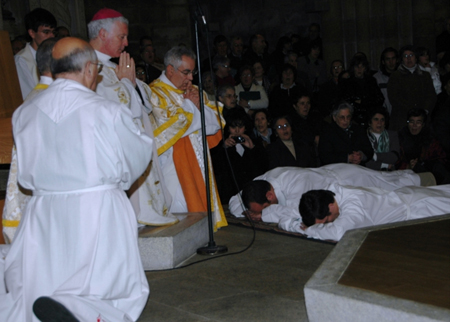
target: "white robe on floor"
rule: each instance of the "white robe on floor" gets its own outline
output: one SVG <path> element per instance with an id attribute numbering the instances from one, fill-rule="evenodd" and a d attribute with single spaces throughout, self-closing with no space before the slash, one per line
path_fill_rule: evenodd
<path id="1" fill-rule="evenodd" d="M 75 81 L 58 78 L 52 85 L 33 100 L 23 104 L 13 115 L 13 132 L 17 149 L 18 165 L 18 179 L 21 185 L 33 191 L 33 196 L 28 203 L 13 242 L 4 262 L 4 275 L 6 287 L 0 288 L 0 322 L 38 321 L 32 312 L 32 304 L 39 296 L 48 296 L 60 302 L 73 312 L 80 321 L 136 321 L 146 303 L 149 292 L 148 284 L 143 270 L 138 247 L 136 218 L 130 203 L 124 192 L 141 174 L 147 166 L 151 157 L 152 140 L 140 131 L 133 121 L 130 111 L 125 106 L 106 100 Z"/>
<path id="2" fill-rule="evenodd" d="M 281 167 L 271 170 L 253 180 L 267 180 L 273 187 L 278 200 L 278 204 L 270 206 L 262 210 L 262 220 L 265 222 L 271 222 L 278 223 L 280 215 L 300 217 L 298 210 L 301 195 L 309 190 L 326 189 L 331 185 L 337 183 L 344 185 L 367 187 L 376 187 L 391 191 L 406 186 L 416 186 L 420 185 L 420 177 L 411 170 L 396 171 L 390 172 L 375 171 L 358 165 L 339 163 L 316 168 Z M 231 213 L 237 217 L 243 217 L 242 212 L 244 211 L 239 194 L 231 198 L 229 204 L 229 209 Z"/>
<path id="3" fill-rule="evenodd" d="M 317 224 L 309 227 L 304 231 L 299 228 L 301 220 L 284 217 L 280 220 L 279 227 L 287 231 L 300 232 L 317 239 L 332 240 L 340 240 L 347 230 L 390 223 L 447 214 L 450 212 L 450 185 L 445 185 L 430 187 L 419 187 L 411 186 L 398 189 L 394 191 L 390 191 L 374 188 L 358 188 L 346 186 L 334 185 L 328 189 L 335 193 L 335 199 L 339 207 L 339 216 L 334 222 L 323 224 Z"/>

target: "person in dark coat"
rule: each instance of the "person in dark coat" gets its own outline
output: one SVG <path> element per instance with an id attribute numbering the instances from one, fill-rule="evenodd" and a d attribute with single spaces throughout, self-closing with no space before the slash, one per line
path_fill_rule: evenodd
<path id="1" fill-rule="evenodd" d="M 348 102 L 341 102 L 332 113 L 333 123 L 324 129 L 321 135 L 318 148 L 321 165 L 325 165 L 335 163 L 349 163 L 363 165 L 368 161 L 372 159 L 373 153 L 373 149 L 371 144 L 363 127 L 355 123 L 352 123 L 353 108 Z"/>
<path id="2" fill-rule="evenodd" d="M 229 110 L 226 120 L 226 125 L 222 143 L 211 149 L 211 156 L 219 194 L 222 204 L 228 203 L 229 199 L 234 195 L 248 182 L 267 171 L 267 161 L 264 147 L 255 140 L 251 133 L 251 127 L 248 127 L 249 121 L 249 116 L 241 109 L 234 108 Z M 236 188 L 235 179 L 238 186 Z"/>
<path id="3" fill-rule="evenodd" d="M 314 161 L 312 158 L 308 145 L 304 142 L 293 136 L 293 133 L 290 120 L 288 116 L 282 116 L 274 119 L 274 129 L 277 134 L 278 139 L 267 147 L 267 151 L 269 163 L 269 170 L 278 167 L 314 167 L 315 165 Z"/>
<path id="4" fill-rule="evenodd" d="M 400 130 L 404 124 L 404 118 L 410 108 L 423 108 L 431 112 L 434 107 L 436 100 L 436 94 L 432 79 L 429 73 L 421 70 L 417 64 L 417 59 L 415 55 L 414 47 L 409 45 L 403 47 L 400 51 L 401 64 L 396 71 L 391 74 L 387 88 L 389 100 L 392 106 L 391 116 L 390 120 L 389 129 L 394 130 Z"/>

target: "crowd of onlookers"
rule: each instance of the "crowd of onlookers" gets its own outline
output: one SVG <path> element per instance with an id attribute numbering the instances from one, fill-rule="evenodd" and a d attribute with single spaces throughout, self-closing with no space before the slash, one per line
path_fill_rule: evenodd
<path id="1" fill-rule="evenodd" d="M 304 38 L 296 36 L 280 38 L 274 51 L 269 55 L 263 35 L 253 35 L 245 52 L 243 38 L 234 37 L 229 40 L 221 35 L 214 39 L 215 55 L 211 57 L 212 69 L 208 68 L 206 59 L 202 71 L 203 88 L 211 101 L 215 98 L 223 104 L 223 114 L 227 122 L 224 132 L 223 144 L 211 150 L 214 169 L 222 202 L 226 202 L 242 185 L 270 169 L 282 166 L 315 167 L 332 163 L 350 163 L 362 165 L 375 170 L 390 171 L 398 169 L 411 169 L 416 172 L 432 172 L 438 184 L 450 183 L 450 100 L 450 50 L 442 47 L 442 37 L 449 35 L 450 25 L 437 40 L 438 55 L 439 63 L 431 62 L 429 48 L 406 45 L 398 50 L 390 47 L 381 52 L 379 70 L 373 70 L 366 55 L 361 52 L 355 53 L 346 70 L 344 61 L 339 59 L 333 60 L 329 69 L 321 58 L 323 51 L 318 24 L 310 25 L 310 37 Z"/>
<path id="2" fill-rule="evenodd" d="M 213 43 L 214 55 L 201 63 L 202 75 L 197 75 L 196 82 L 202 79 L 202 87 L 209 100 L 223 103 L 223 115 L 226 121 L 222 144 L 211 150 L 212 160 L 221 199 L 224 204 L 242 185 L 268 170 L 282 166 L 316 167 L 332 163 L 344 162 L 358 164 L 377 170 L 390 171 L 398 169 L 411 169 L 416 172 L 432 172 L 438 184 L 450 183 L 450 100 L 450 18 L 446 29 L 436 39 L 437 62 L 431 62 L 429 48 L 406 45 L 398 50 L 390 47 L 382 51 L 377 70 L 372 69 L 364 52 L 355 53 L 346 69 L 344 60 L 334 59 L 328 68 L 322 59 L 324 50 L 318 24 L 310 24 L 306 38 L 296 35 L 280 37 L 273 52 L 269 53 L 267 44 L 262 34 L 253 34 L 246 47 L 242 37 L 235 36 L 228 39 L 222 35 L 215 36 Z M 149 84 L 158 77 L 164 69 L 163 62 L 156 57 L 152 37 L 140 38 L 139 52 L 136 56 L 136 77 Z"/>

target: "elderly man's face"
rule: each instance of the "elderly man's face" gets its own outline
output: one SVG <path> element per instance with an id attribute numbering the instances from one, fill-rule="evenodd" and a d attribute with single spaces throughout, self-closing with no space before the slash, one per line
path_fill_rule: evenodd
<path id="1" fill-rule="evenodd" d="M 145 40 L 143 40 L 142 46 L 144 47 L 143 51 L 141 53 L 141 57 L 144 62 L 148 64 L 150 64 L 154 62 L 154 58 L 155 58 L 153 45 L 151 40 L 147 39 Z"/>
<path id="2" fill-rule="evenodd" d="M 407 50 L 403 53 L 402 58 L 403 65 L 409 68 L 411 68 L 415 66 L 417 61 L 415 54 L 411 51 Z"/>
<path id="3" fill-rule="evenodd" d="M 116 21 L 112 27 L 110 31 L 106 31 L 104 42 L 104 47 L 105 51 L 104 53 L 112 57 L 119 57 L 120 55 L 128 44 L 128 24 L 118 21 Z"/>
<path id="4" fill-rule="evenodd" d="M 341 128 L 345 130 L 346 129 L 349 127 L 351 122 L 352 116 L 349 109 L 347 108 L 340 110 L 338 114 L 335 116 L 333 116 L 333 118 L 337 125 Z"/>
<path id="5" fill-rule="evenodd" d="M 195 60 L 187 56 L 182 56 L 181 65 L 177 68 L 171 65 L 168 66 L 166 70 L 166 75 L 171 82 L 180 90 L 185 90 L 192 84 L 193 76 L 193 72 L 195 72 Z"/>

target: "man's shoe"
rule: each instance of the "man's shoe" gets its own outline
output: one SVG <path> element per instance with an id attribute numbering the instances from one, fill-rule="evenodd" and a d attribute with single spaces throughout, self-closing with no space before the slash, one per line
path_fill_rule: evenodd
<path id="1" fill-rule="evenodd" d="M 33 307 L 33 311 L 36 316 L 40 321 L 45 322 L 80 322 L 65 306 L 58 302 L 48 297 L 40 297 L 34 302 Z"/>

